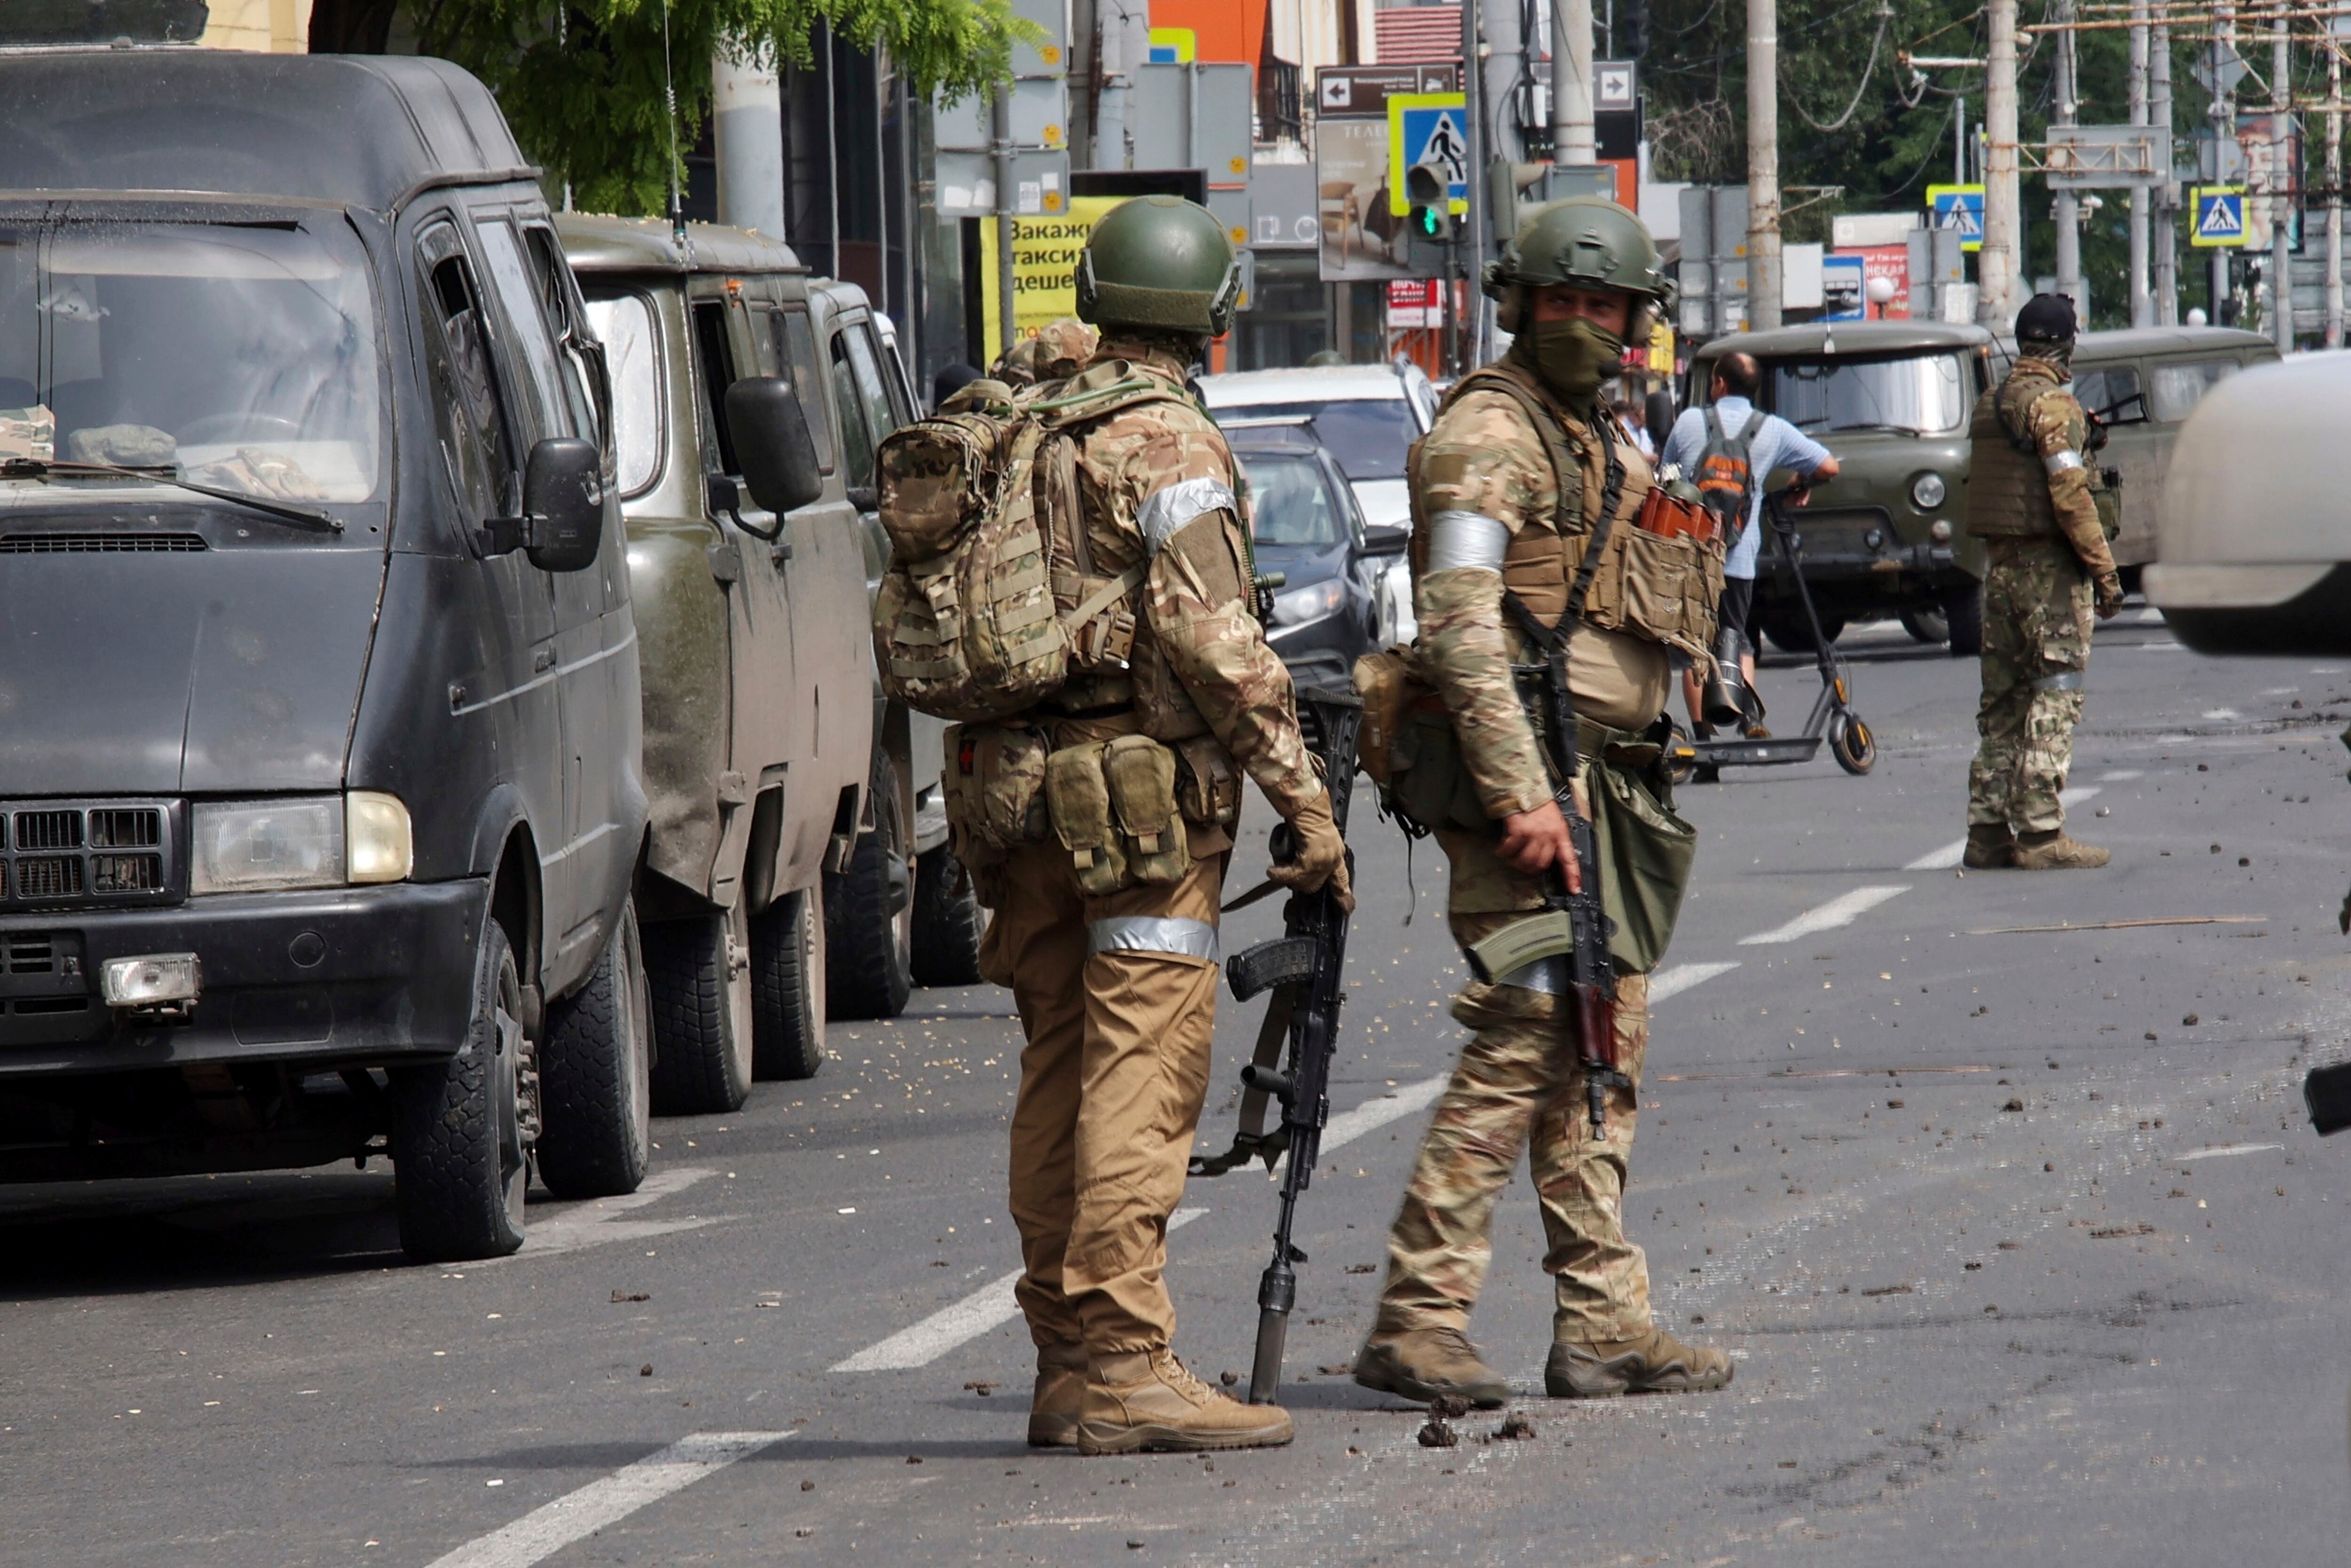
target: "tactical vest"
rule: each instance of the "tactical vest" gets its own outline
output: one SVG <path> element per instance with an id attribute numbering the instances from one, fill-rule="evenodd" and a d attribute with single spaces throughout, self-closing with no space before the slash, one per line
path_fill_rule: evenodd
<path id="1" fill-rule="evenodd" d="M 1970 471 L 1967 486 L 1966 528 L 1975 538 L 2062 538 L 2052 501 L 2048 473 L 2029 433 L 2027 419 L 2033 401 L 2060 384 L 2045 372 L 2020 368 L 1979 399 L 1971 419 Z"/>
<path id="2" fill-rule="evenodd" d="M 1602 412 L 1598 432 L 1609 443 L 1614 462 L 1603 465 L 1608 477 L 1598 494 L 1592 494 L 1581 451 L 1593 437 L 1556 403 L 1531 372 L 1503 360 L 1465 376 L 1447 395 L 1445 409 L 1474 391 L 1498 392 L 1519 404 L 1543 444 L 1553 472 L 1557 504 L 1548 527 L 1524 526 L 1512 534 L 1502 562 L 1503 586 L 1545 624 L 1554 623 L 1564 612 L 1573 584 L 1583 569 L 1604 505 L 1613 514 L 1583 601 L 1581 619 L 1600 630 L 1625 632 L 1708 660 L 1721 587 L 1722 544 L 1645 531 L 1637 523 L 1654 476 L 1638 449 L 1614 431 L 1613 417 Z M 1416 443 L 1407 462 L 1414 520 L 1410 561 L 1416 580 L 1426 571 L 1429 519 L 1426 515 L 1420 475 L 1420 443 Z M 1520 643 L 1520 628 L 1508 625 L 1514 647 Z"/>

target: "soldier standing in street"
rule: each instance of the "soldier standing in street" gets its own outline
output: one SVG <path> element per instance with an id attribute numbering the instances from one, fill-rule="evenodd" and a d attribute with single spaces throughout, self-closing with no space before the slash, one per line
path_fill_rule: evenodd
<path id="1" fill-rule="evenodd" d="M 1173 750 L 1189 863 L 1178 880 L 1088 891 L 1089 852 L 1031 840 L 978 873 L 981 896 L 995 911 L 980 956 L 983 975 L 1013 989 L 1027 1040 L 1011 1128 L 1010 1194 L 1026 1263 L 1016 1291 L 1039 1353 L 1029 1441 L 1094 1453 L 1228 1448 L 1287 1443 L 1293 1424 L 1279 1406 L 1245 1406 L 1193 1376 L 1171 1353 L 1174 1312 L 1163 1278 L 1167 1218 L 1178 1201 L 1210 1071 L 1220 886 L 1239 806 L 1236 760 L 1295 830 L 1300 853 L 1272 873 L 1291 887 L 1344 886 L 1344 847 L 1296 721 L 1290 678 L 1255 620 L 1250 558 L 1233 459 L 1220 434 L 1186 389 L 1207 340 L 1228 329 L 1238 282 L 1233 252 L 1220 222 L 1195 204 L 1153 195 L 1122 204 L 1095 225 L 1079 265 L 1078 313 L 1103 333 L 1092 362 L 1047 394 L 1077 439 L 1073 481 L 1079 527 L 1096 573 L 1147 567 L 1131 601 L 1132 654 L 1074 679 L 1006 729 L 1045 737 L 1039 770 L 1050 795 L 1061 757 L 1143 736 Z M 1035 775 L 984 786 L 1039 793 Z"/>
<path id="2" fill-rule="evenodd" d="M 2061 796 L 2071 767 L 2073 732 L 2081 714 L 2094 619 L 2115 615 L 2124 594 L 2099 513 L 2096 478 L 2084 449 L 2089 424 L 2070 387 L 2076 317 L 2067 296 L 2035 295 L 2017 318 L 2020 357 L 2007 378 L 1978 401 L 1971 423 L 1966 528 L 1987 545 L 1978 751 L 1970 769 L 1966 867 L 2037 869 L 2091 868 L 2107 864 L 2109 852 L 2066 836 Z"/>
<path id="3" fill-rule="evenodd" d="M 1670 688 L 1669 647 L 1706 663 L 1720 577 L 1720 548 L 1667 539 L 1640 527 L 1652 472 L 1599 394 L 1670 298 L 1650 236 L 1635 214 L 1601 197 L 1579 197 L 1545 206 L 1529 219 L 1484 281 L 1514 340 L 1507 357 L 1471 374 L 1453 390 L 1412 461 L 1417 664 L 1450 723 L 1418 742 L 1409 772 L 1425 772 L 1450 734 L 1458 777 L 1405 779 L 1396 797 L 1462 803 L 1411 814 L 1436 832 L 1450 858 L 1450 928 L 1464 948 L 1544 907 L 1548 877 L 1580 874 L 1542 745 L 1512 677 L 1533 646 L 1521 616 L 1564 633 L 1582 768 L 1572 788 L 1599 832 L 1604 863 L 1678 867 L 1636 892 L 1632 873 L 1603 877 L 1617 969 L 1611 1024 L 1625 1080 L 1609 1088 L 1603 1136 L 1586 1120 L 1584 1068 L 1564 1038 L 1568 959 L 1544 958 L 1464 988 L 1453 1015 L 1474 1030 L 1427 1131 L 1394 1227 L 1378 1316 L 1354 1366 L 1357 1383 L 1419 1400 L 1449 1394 L 1497 1407 L 1509 1393 L 1465 1335 L 1490 1260 L 1492 1206 L 1529 1144 L 1557 1295 L 1546 1389 L 1559 1397 L 1721 1387 L 1733 1373 L 1722 1351 L 1682 1343 L 1651 1322 L 1645 1255 L 1624 1236 L 1622 1212 L 1647 1031 L 1646 977 L 1669 936 L 1695 835 L 1671 813 L 1659 759 L 1659 720 Z"/>

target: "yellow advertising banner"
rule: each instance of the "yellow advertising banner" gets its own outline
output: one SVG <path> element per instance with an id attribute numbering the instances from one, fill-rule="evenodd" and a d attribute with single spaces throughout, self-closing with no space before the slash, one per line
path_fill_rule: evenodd
<path id="1" fill-rule="evenodd" d="M 1078 260 L 1096 221 L 1125 200 L 1122 197 L 1078 197 L 1070 199 L 1067 211 L 1059 214 L 1018 216 L 1012 220 L 1014 324 L 1019 338 L 1029 338 L 1052 320 L 1076 314 L 1075 276 Z M 997 218 L 980 218 L 980 276 L 977 281 L 982 292 L 987 357 L 992 361 L 1002 340 L 998 266 Z"/>

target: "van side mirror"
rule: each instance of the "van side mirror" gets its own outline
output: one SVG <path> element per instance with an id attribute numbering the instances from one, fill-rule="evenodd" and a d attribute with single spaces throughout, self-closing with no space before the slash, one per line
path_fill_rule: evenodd
<path id="1" fill-rule="evenodd" d="M 803 408 L 790 382 L 779 376 L 738 379 L 726 391 L 726 415 L 747 486 L 758 507 L 780 516 L 821 498 L 824 485 Z"/>
<path id="2" fill-rule="evenodd" d="M 1364 554 L 1377 557 L 1402 555 L 1408 549 L 1411 534 L 1410 527 L 1402 525 L 1367 525 L 1364 530 Z"/>
<path id="3" fill-rule="evenodd" d="M 477 549 L 483 556 L 502 555 L 525 549 L 534 565 L 544 570 L 565 572 L 585 570 L 596 560 L 601 543 L 604 494 L 600 448 L 593 443 L 579 437 L 552 437 L 538 442 L 529 452 L 524 476 L 521 516 L 488 518 L 477 530 Z"/>

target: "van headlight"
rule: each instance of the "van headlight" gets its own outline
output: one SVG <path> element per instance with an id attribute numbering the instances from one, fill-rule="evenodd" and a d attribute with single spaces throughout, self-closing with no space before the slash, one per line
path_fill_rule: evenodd
<path id="1" fill-rule="evenodd" d="M 1308 586 L 1278 594 L 1274 599 L 1272 608 L 1274 623 L 1283 626 L 1301 625 L 1331 614 L 1337 610 L 1343 598 L 1343 590 L 1339 579 L 1332 578 Z"/>
<path id="2" fill-rule="evenodd" d="M 1946 481 L 1938 473 L 1929 471 L 1919 476 L 1911 486 L 1911 497 L 1916 507 L 1922 511 L 1930 511 L 1939 507 L 1946 498 L 1948 492 Z"/>
<path id="3" fill-rule="evenodd" d="M 263 800 L 194 803 L 192 809 L 191 892 L 197 894 L 298 889 L 404 880 L 413 867 L 410 818 L 402 803 L 388 794 L 355 790 L 348 796 L 301 797 Z"/>

